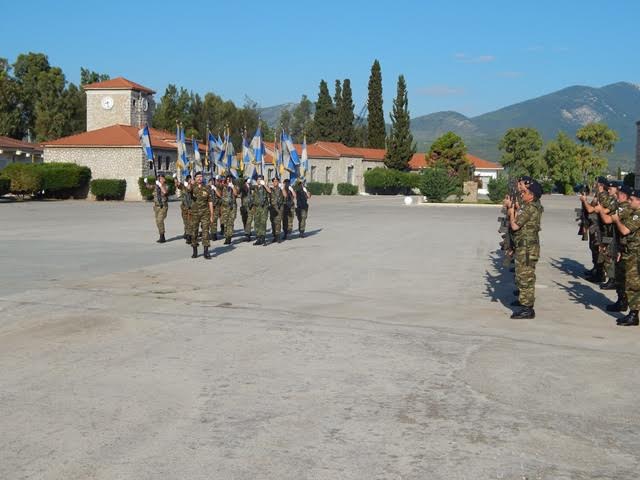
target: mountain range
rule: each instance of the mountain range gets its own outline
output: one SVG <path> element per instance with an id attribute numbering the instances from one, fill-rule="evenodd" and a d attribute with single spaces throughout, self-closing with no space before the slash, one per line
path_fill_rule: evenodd
<path id="1" fill-rule="evenodd" d="M 636 121 L 640 120 L 640 86 L 629 82 L 620 82 L 598 88 L 586 86 L 571 86 L 555 92 L 508 106 L 485 114 L 469 117 L 453 111 L 442 111 L 411 119 L 411 129 L 419 152 L 426 151 L 434 140 L 450 130 L 461 136 L 467 145 L 470 153 L 488 160 L 499 161 L 498 143 L 507 129 L 515 127 L 532 127 L 537 129 L 546 141 L 551 140 L 562 130 L 573 138 L 578 129 L 590 122 L 603 122 L 618 133 L 620 138 L 609 158 L 610 167 L 620 166 L 624 169 L 633 169 L 635 164 L 636 132 Z M 269 115 L 262 113 L 263 118 L 271 124 L 275 125 L 283 108 L 293 109 L 296 105 L 291 103 L 265 109 Z"/>

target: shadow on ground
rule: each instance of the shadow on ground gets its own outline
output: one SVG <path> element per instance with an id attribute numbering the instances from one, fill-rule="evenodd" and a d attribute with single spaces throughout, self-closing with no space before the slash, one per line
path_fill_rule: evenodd
<path id="1" fill-rule="evenodd" d="M 505 306 L 511 308 L 511 303 L 514 299 L 513 292 L 515 288 L 513 273 L 511 271 L 510 266 L 504 266 L 503 261 L 504 257 L 501 250 L 497 250 L 491 253 L 491 258 L 494 274 L 487 270 L 485 273 L 485 296 L 489 297 L 492 302 L 500 302 Z"/>

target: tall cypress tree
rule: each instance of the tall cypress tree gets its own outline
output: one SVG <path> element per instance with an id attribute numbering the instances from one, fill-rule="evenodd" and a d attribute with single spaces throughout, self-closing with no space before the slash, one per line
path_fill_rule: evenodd
<path id="1" fill-rule="evenodd" d="M 392 126 L 387 149 L 384 162 L 387 167 L 399 170 L 407 170 L 411 159 L 415 151 L 415 147 L 410 129 L 410 117 L 408 109 L 408 100 L 405 80 L 403 74 L 398 77 L 397 90 L 397 95 L 394 101 L 391 116 Z"/>
<path id="2" fill-rule="evenodd" d="M 367 104 L 368 112 L 368 146 L 371 148 L 385 148 L 385 139 L 386 135 L 383 108 L 381 67 L 377 59 L 375 60 L 371 68 L 371 72 L 368 85 L 368 100 Z"/>
<path id="3" fill-rule="evenodd" d="M 356 139 L 354 127 L 354 106 L 352 96 L 352 92 L 350 84 L 350 79 L 344 79 L 342 86 L 342 96 L 340 104 L 337 110 L 337 121 L 339 137 L 339 141 L 349 146 L 354 146 L 356 142 Z"/>
<path id="4" fill-rule="evenodd" d="M 336 114 L 334 127 L 333 128 L 333 140 L 338 142 L 342 142 L 342 127 L 340 124 L 340 114 L 342 107 L 342 88 L 340 80 L 336 79 L 335 81 L 334 104 Z"/>
<path id="5" fill-rule="evenodd" d="M 315 136 L 316 140 L 333 141 L 334 139 L 336 114 L 335 109 L 326 81 L 321 80 L 320 85 L 318 98 L 314 120 Z"/>

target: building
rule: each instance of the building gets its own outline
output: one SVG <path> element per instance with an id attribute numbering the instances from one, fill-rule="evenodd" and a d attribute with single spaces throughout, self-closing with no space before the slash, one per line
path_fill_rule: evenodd
<path id="1" fill-rule="evenodd" d="M 43 160 L 43 150 L 40 145 L 26 142 L 3 136 L 0 136 L 0 170 L 12 163 L 41 163 Z"/>

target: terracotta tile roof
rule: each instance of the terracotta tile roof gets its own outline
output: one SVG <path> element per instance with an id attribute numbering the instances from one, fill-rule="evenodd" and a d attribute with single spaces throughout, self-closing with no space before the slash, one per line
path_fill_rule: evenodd
<path id="1" fill-rule="evenodd" d="M 78 134 L 43 143 L 45 147 L 139 147 L 140 143 L 138 135 L 139 128 L 134 126 L 124 125 L 118 124 L 91 131 Z M 175 137 L 175 133 L 168 132 L 150 128 L 151 143 L 153 148 L 162 149 L 168 149 L 172 150 L 176 149 Z"/>
<path id="2" fill-rule="evenodd" d="M 19 140 L 4 136 L 0 136 L 0 149 L 13 150 L 20 150 L 31 153 L 42 153 L 42 145 L 33 143 L 24 142 Z"/>
<path id="3" fill-rule="evenodd" d="M 369 161 L 378 161 L 382 162 L 384 159 L 386 151 L 383 149 L 363 148 L 359 148 L 353 147 L 352 150 L 356 151 L 364 160 Z"/>
<path id="4" fill-rule="evenodd" d="M 129 80 L 123 77 L 117 77 L 117 78 L 85 85 L 83 86 L 84 90 L 102 89 L 121 90 L 134 90 L 152 94 L 155 94 L 156 92 L 148 88 L 136 83 Z"/>
<path id="5" fill-rule="evenodd" d="M 502 170 L 503 168 L 500 164 L 488 161 L 467 153 L 466 157 L 469 162 L 472 163 L 475 169 L 491 169 Z M 427 166 L 426 161 L 426 153 L 415 153 L 409 163 L 410 170 L 418 170 Z"/>

